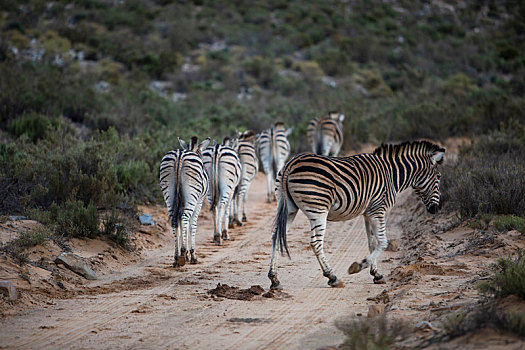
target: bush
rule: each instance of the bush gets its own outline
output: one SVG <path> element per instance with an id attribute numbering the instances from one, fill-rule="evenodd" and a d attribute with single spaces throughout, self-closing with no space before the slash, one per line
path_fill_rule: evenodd
<path id="1" fill-rule="evenodd" d="M 20 118 L 10 120 L 7 127 L 8 130 L 11 135 L 18 137 L 22 135 L 26 135 L 34 142 L 45 137 L 47 132 L 47 130 L 51 123 L 49 119 L 42 115 L 35 113 L 31 112 L 23 114 Z"/>
<path id="2" fill-rule="evenodd" d="M 37 227 L 32 230 L 21 232 L 19 236 L 15 239 L 9 242 L 2 247 L 1 246 L 1 250 L 5 251 L 9 254 L 14 258 L 20 261 L 25 261 L 27 256 L 26 250 L 33 247 L 41 244 L 45 244 L 52 236 L 52 232 L 48 228 L 44 227 Z"/>
<path id="3" fill-rule="evenodd" d="M 86 206 L 80 201 L 68 201 L 60 205 L 53 203 L 48 211 L 32 211 L 31 216 L 45 225 L 51 228 L 55 235 L 59 237 L 74 237 L 81 238 L 86 237 L 93 238 L 99 234 L 99 228 L 100 220 L 95 206 L 91 203 Z"/>
<path id="4" fill-rule="evenodd" d="M 525 251 L 519 251 L 514 257 L 504 258 L 500 258 L 493 268 L 496 272 L 489 282 L 485 282 L 477 286 L 482 293 L 492 294 L 498 297 L 504 297 L 510 295 L 514 295 L 525 300 Z"/>
<path id="5" fill-rule="evenodd" d="M 444 168 L 442 185 L 443 199 L 449 202 L 452 208 L 458 210 L 463 217 L 473 217 L 479 214 L 513 215 L 525 217 L 525 127 L 519 123 L 512 123 L 502 126 L 501 130 L 482 137 L 476 142 L 470 146 L 462 149 L 457 164 Z"/>
<path id="6" fill-rule="evenodd" d="M 121 216 L 117 210 L 113 209 L 111 212 L 106 214 L 102 220 L 102 229 L 100 233 L 104 236 L 108 238 L 116 243 L 123 248 L 127 249 L 131 249 L 130 244 L 129 234 L 124 223 L 125 219 L 123 216 Z"/>
<path id="7" fill-rule="evenodd" d="M 336 327 L 344 333 L 345 337 L 344 343 L 340 347 L 344 349 L 361 350 L 373 350 L 388 349 L 395 341 L 408 336 L 408 329 L 404 322 L 389 320 L 384 317 L 344 320 L 336 322 Z"/>
<path id="8" fill-rule="evenodd" d="M 500 216 L 495 218 L 493 223 L 496 228 L 500 231 L 505 231 L 516 230 L 524 234 L 525 234 L 525 218 L 512 215 L 508 215 L 504 216 Z"/>

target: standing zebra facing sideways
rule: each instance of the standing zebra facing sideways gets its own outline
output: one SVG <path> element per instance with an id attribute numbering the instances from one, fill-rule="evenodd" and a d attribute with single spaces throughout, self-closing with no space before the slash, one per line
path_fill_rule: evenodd
<path id="1" fill-rule="evenodd" d="M 230 203 L 232 200 L 235 190 L 239 183 L 241 174 L 241 164 L 238 156 L 234 148 L 237 146 L 230 147 L 230 142 L 228 138 L 225 138 L 222 145 L 217 144 L 204 150 L 202 154 L 203 163 L 210 180 L 210 184 L 208 194 L 208 199 L 213 216 L 214 224 L 214 240 L 217 245 L 221 245 L 221 233 L 224 240 L 229 239 L 228 230 Z"/>
<path id="2" fill-rule="evenodd" d="M 323 271 L 323 275 L 329 279 L 328 284 L 333 287 L 343 287 L 342 282 L 337 278 L 324 255 L 323 244 L 327 221 L 342 221 L 352 219 L 360 215 L 364 216 L 370 254 L 359 263 L 355 262 L 347 269 L 350 275 L 369 267 L 374 283 L 385 283 L 385 278 L 378 272 L 376 260 L 378 256 L 388 245 L 385 231 L 387 210 L 394 205 L 397 194 L 409 187 L 413 188 L 430 213 L 436 213 L 440 207 L 440 194 L 439 190 L 440 174 L 436 165 L 442 161 L 446 149 L 426 141 L 403 142 L 397 145 L 383 145 L 375 149 L 373 153 L 338 158 L 307 154 L 300 154 L 288 162 L 279 175 L 277 181 L 278 209 L 272 237 L 272 250 L 269 274 L 272 289 L 279 288 L 280 283 L 276 272 L 276 247 L 289 255 L 286 236 L 286 232 L 300 208 L 310 221 L 311 227 L 311 236 L 310 243 Z"/>
<path id="3" fill-rule="evenodd" d="M 235 223 L 239 225 L 247 221 L 246 212 L 246 206 L 247 194 L 250 186 L 258 171 L 259 166 L 254 143 L 256 134 L 251 129 L 243 133 L 239 133 L 238 137 L 237 152 L 242 166 L 240 182 L 234 194 L 233 217 L 232 223 Z M 242 222 L 241 222 L 239 218 L 241 211 L 242 206 Z"/>
<path id="4" fill-rule="evenodd" d="M 262 164 L 264 173 L 265 173 L 267 182 L 267 202 L 275 201 L 274 181 L 278 173 L 284 165 L 290 153 L 290 145 L 286 137 L 291 133 L 292 129 L 285 129 L 285 125 L 281 122 L 277 122 L 274 126 L 262 132 L 258 138 L 257 152 Z"/>
<path id="5" fill-rule="evenodd" d="M 312 152 L 316 154 L 337 157 L 343 144 L 343 130 L 342 123 L 344 120 L 345 116 L 337 112 L 329 112 L 327 116 L 318 117 L 311 120 L 307 128 L 307 138 L 312 147 Z"/>
<path id="6" fill-rule="evenodd" d="M 192 264 L 197 263 L 195 248 L 195 236 L 197 221 L 208 187 L 208 177 L 205 171 L 201 157 L 201 151 L 209 145 L 209 139 L 205 139 L 202 143 L 198 143 L 198 138 L 193 136 L 188 146 L 184 141 L 179 139 L 182 149 L 169 151 L 162 159 L 160 165 L 160 185 L 168 210 L 174 236 L 175 251 L 173 266 L 184 266 L 187 260 L 187 243 L 191 236 L 190 254 Z M 182 242 L 179 256 L 179 239 L 180 235 Z"/>

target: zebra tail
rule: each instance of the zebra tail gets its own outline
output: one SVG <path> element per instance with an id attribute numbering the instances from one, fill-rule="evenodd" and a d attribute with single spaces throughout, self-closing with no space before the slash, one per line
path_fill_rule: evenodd
<path id="1" fill-rule="evenodd" d="M 316 149 L 316 154 L 321 155 L 323 154 L 323 138 L 322 134 L 320 130 L 317 130 L 316 133 L 315 137 Z"/>
<path id="2" fill-rule="evenodd" d="M 274 247 L 278 239 L 278 248 L 283 256 L 285 252 L 290 259 L 290 255 L 287 243 L 287 231 L 288 209 L 288 199 L 287 178 L 288 178 L 287 174 L 288 162 L 281 171 L 280 188 L 280 194 L 278 202 L 277 214 L 275 220 L 273 230 L 275 233 L 272 237 Z"/>
<path id="3" fill-rule="evenodd" d="M 218 204 L 219 198 L 219 192 L 218 169 L 218 146 L 215 146 L 214 151 L 212 166 L 212 170 L 211 183 L 210 189 L 212 192 L 212 201 L 210 204 L 210 211 L 214 211 Z"/>
<path id="4" fill-rule="evenodd" d="M 172 226 L 176 228 L 179 224 L 181 220 L 183 214 L 184 208 L 184 199 L 182 195 L 181 170 L 181 160 L 179 160 L 177 168 L 177 177 L 175 182 L 175 186 L 173 195 L 172 210 L 172 216 L 171 218 Z"/>
<path id="5" fill-rule="evenodd" d="M 278 239 L 278 249 L 283 256 L 285 251 L 289 258 L 290 256 L 288 248 L 286 232 L 288 213 L 288 207 L 286 202 L 286 198 L 282 195 L 278 205 L 277 214 L 274 225 L 274 231 L 275 233 L 272 238 L 274 247 Z"/>

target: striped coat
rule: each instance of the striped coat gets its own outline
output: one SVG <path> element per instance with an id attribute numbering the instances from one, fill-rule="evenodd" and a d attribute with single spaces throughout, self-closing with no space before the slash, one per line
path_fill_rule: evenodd
<path id="1" fill-rule="evenodd" d="M 253 180 L 258 172 L 259 164 L 254 143 L 256 134 L 250 130 L 238 135 L 238 140 L 237 151 L 241 164 L 241 176 L 240 181 L 235 193 L 233 209 L 233 219 L 232 221 L 239 225 L 247 221 L 246 210 L 246 204 L 248 191 Z M 239 217 L 242 210 L 242 223 Z"/>
<path id="2" fill-rule="evenodd" d="M 338 156 L 343 144 L 343 130 L 342 123 L 344 120 L 345 116 L 337 112 L 329 112 L 328 115 L 312 119 L 307 128 L 307 138 L 312 148 L 312 152 L 316 154 L 328 156 Z"/>
<path id="3" fill-rule="evenodd" d="M 188 258 L 187 243 L 191 239 L 190 247 L 191 263 L 197 263 L 195 248 L 195 236 L 198 218 L 208 187 L 208 177 L 204 169 L 200 154 L 202 150 L 210 144 L 208 139 L 199 144 L 197 138 L 193 137 L 188 146 L 183 140 L 179 140 L 182 148 L 170 151 L 162 158 L 160 165 L 160 185 L 168 210 L 174 236 L 175 253 L 173 266 L 184 266 Z M 182 241 L 179 255 L 179 237 Z"/>
<path id="4" fill-rule="evenodd" d="M 267 184 L 267 202 L 275 201 L 274 185 L 274 181 L 278 173 L 284 165 L 290 153 L 290 145 L 286 137 L 291 133 L 292 129 L 285 130 L 284 123 L 276 122 L 274 126 L 264 131 L 258 136 L 257 153 L 262 164 L 263 170 L 266 176 Z"/>
<path id="5" fill-rule="evenodd" d="M 372 153 L 338 158 L 307 154 L 300 154 L 288 162 L 279 175 L 277 181 L 278 204 L 276 221 L 272 237 L 272 253 L 270 270 L 268 275 L 272 283 L 271 288 L 279 288 L 275 265 L 276 261 L 275 248 L 288 252 L 286 237 L 286 230 L 300 209 L 307 216 L 311 225 L 311 235 L 310 244 L 321 266 L 324 276 L 329 279 L 329 285 L 336 287 L 342 285 L 334 273 L 325 256 L 323 247 L 327 221 L 340 221 L 352 219 L 360 215 L 364 216 L 370 254 L 359 263 L 355 262 L 349 268 L 348 273 L 355 273 L 369 267 L 375 283 L 384 283 L 384 277 L 378 272 L 376 260 L 378 256 L 388 245 L 385 231 L 387 210 L 393 206 L 398 193 L 412 186 L 431 214 L 439 210 L 440 196 L 439 188 L 440 176 L 436 165 L 442 161 L 445 149 L 426 141 L 417 141 L 393 145 L 384 145 L 378 148 Z"/>
<path id="6" fill-rule="evenodd" d="M 229 239 L 228 230 L 230 204 L 234 195 L 234 192 L 239 183 L 241 174 L 241 164 L 238 156 L 235 150 L 231 146 L 227 138 L 222 145 L 217 144 L 204 150 L 202 156 L 205 169 L 210 179 L 210 184 L 208 194 L 208 199 L 213 216 L 214 226 L 214 240 L 217 245 L 221 245 L 221 239 Z"/>

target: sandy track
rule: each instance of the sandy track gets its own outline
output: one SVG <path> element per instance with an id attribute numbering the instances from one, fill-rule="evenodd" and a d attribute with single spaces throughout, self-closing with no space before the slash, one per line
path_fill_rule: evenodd
<path id="1" fill-rule="evenodd" d="M 372 284 L 372 277 L 365 271 L 351 276 L 346 274 L 347 267 L 354 261 L 359 261 L 368 254 L 362 218 L 345 222 L 329 223 L 325 249 L 328 258 L 337 275 L 345 284 L 345 288 L 335 289 L 329 287 L 309 246 L 309 225 L 304 215 L 299 214 L 288 234 L 292 259 L 280 258 L 278 271 L 284 290 L 290 297 L 268 298 L 258 296 L 251 300 L 235 300 L 213 297 L 207 292 L 219 283 L 244 288 L 259 284 L 267 290 L 270 283 L 267 277 L 270 248 L 270 228 L 276 205 L 265 203 L 265 179 L 259 173 L 250 192 L 248 217 L 249 221 L 245 226 L 231 230 L 232 240 L 219 247 L 211 243 L 212 233 L 211 221 L 207 218 L 199 222 L 197 242 L 198 264 L 176 269 L 170 266 L 173 254 L 171 245 L 146 252 L 143 259 L 86 286 L 116 284 L 114 293 L 93 295 L 58 301 L 50 308 L 33 310 L 22 315 L 5 319 L 0 322 L 0 347 L 22 349 L 88 348 L 121 349 L 167 348 L 194 349 L 315 349 L 324 345 L 335 345 L 341 343 L 342 335 L 334 326 L 334 319 L 359 313 L 366 315 L 370 302 L 365 298 L 379 294 L 384 287 Z M 387 274 L 392 264 L 381 261 L 392 256 L 396 253 L 386 252 L 380 257 L 379 267 Z M 394 208 L 390 216 L 391 222 L 396 222 L 405 214 Z M 398 225 L 388 225 L 389 238 L 397 236 Z M 397 203 L 406 199 L 403 195 Z M 172 236 L 167 230 L 165 236 Z"/>

